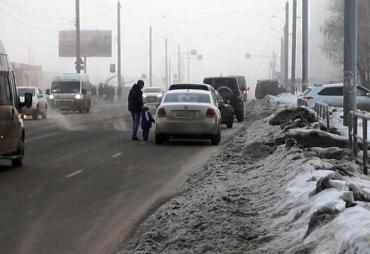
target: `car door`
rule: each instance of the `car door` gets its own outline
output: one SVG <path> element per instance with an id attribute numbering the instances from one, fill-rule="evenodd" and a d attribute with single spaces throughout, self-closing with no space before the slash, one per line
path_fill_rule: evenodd
<path id="1" fill-rule="evenodd" d="M 370 100 L 369 91 L 361 86 L 357 86 L 357 108 L 363 110 L 370 111 Z"/>
<path id="2" fill-rule="evenodd" d="M 343 107 L 343 86 L 336 86 L 334 87 L 323 87 L 323 89 L 319 92 L 318 93 L 318 100 L 316 101 L 328 104 L 330 106 L 339 107 Z"/>
<path id="3" fill-rule="evenodd" d="M 21 128 L 18 117 L 18 112 L 15 106 L 17 101 L 15 89 L 15 85 L 12 85 L 10 74 L 9 72 L 0 72 L 0 145 L 0 154 L 4 155 L 15 151 L 17 147 L 19 139 L 20 128 Z"/>

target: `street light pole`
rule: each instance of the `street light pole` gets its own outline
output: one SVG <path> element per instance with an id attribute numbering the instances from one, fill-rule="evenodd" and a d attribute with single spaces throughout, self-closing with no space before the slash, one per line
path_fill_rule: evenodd
<path id="1" fill-rule="evenodd" d="M 119 87 L 122 83 L 121 64 L 121 5 L 120 1 L 118 1 L 117 6 L 117 69 L 118 81 L 118 85 Z"/>
<path id="2" fill-rule="evenodd" d="M 152 58 L 153 60 L 152 51 L 152 26 L 150 26 L 149 29 L 149 86 L 152 87 L 153 76 L 152 75 Z"/>
<path id="3" fill-rule="evenodd" d="M 295 74 L 296 76 L 296 45 L 297 19 L 297 0 L 293 0 L 293 13 L 292 32 L 292 52 L 291 79 L 291 85 L 290 90 L 293 95 L 295 93 L 296 85 L 295 81 L 296 77 Z"/>
<path id="4" fill-rule="evenodd" d="M 344 17 L 344 113 L 343 122 L 345 126 L 348 126 L 350 122 L 350 112 L 355 111 L 357 107 L 356 94 L 357 67 L 357 0 L 345 0 Z"/>
<path id="5" fill-rule="evenodd" d="M 168 67 L 169 69 L 168 64 L 168 40 L 166 36 L 165 41 L 165 78 L 166 90 L 168 89 L 169 83 L 169 74 Z"/>
<path id="6" fill-rule="evenodd" d="M 178 83 L 181 83 L 182 81 L 181 65 L 181 48 L 179 44 L 178 49 Z"/>
<path id="7" fill-rule="evenodd" d="M 284 87 L 287 88 L 288 88 L 288 83 L 289 79 L 288 74 L 289 76 L 289 4 L 287 1 L 286 6 L 286 16 L 284 34 L 284 44 L 285 48 L 284 55 Z"/>
<path id="8" fill-rule="evenodd" d="M 302 5 L 302 56 L 302 93 L 308 86 L 309 79 L 308 76 L 308 26 L 308 0 L 303 0 Z"/>
<path id="9" fill-rule="evenodd" d="M 81 69 L 81 62 L 80 45 L 80 9 L 79 0 L 75 0 L 76 6 L 75 5 L 76 10 L 76 69 L 77 73 L 80 73 Z"/>

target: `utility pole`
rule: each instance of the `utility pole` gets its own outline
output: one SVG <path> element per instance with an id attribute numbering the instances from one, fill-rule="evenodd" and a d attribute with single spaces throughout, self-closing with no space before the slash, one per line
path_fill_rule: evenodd
<path id="1" fill-rule="evenodd" d="M 181 65 L 181 48 L 179 44 L 178 49 L 178 83 L 181 83 L 182 81 Z"/>
<path id="2" fill-rule="evenodd" d="M 87 57 L 84 57 L 84 74 L 88 73 L 87 72 Z"/>
<path id="3" fill-rule="evenodd" d="M 284 44 L 285 48 L 284 53 L 284 87 L 288 89 L 289 75 L 289 4 L 287 1 L 286 6 L 286 23 L 284 29 Z"/>
<path id="4" fill-rule="evenodd" d="M 357 67 L 357 0 L 345 0 L 344 17 L 344 118 L 343 118 L 345 126 L 348 126 L 350 122 L 350 112 L 355 111 L 357 107 L 356 94 Z"/>
<path id="5" fill-rule="evenodd" d="M 293 13 L 292 32 L 292 54 L 291 73 L 291 85 L 290 90 L 292 94 L 295 94 L 296 86 L 295 79 L 296 79 L 295 75 L 296 75 L 296 43 L 297 23 L 297 0 L 293 0 Z"/>
<path id="6" fill-rule="evenodd" d="M 280 81 L 282 82 L 284 79 L 284 54 L 285 56 L 284 49 L 285 51 L 284 46 L 284 39 L 285 38 L 281 37 L 281 41 L 280 58 Z"/>
<path id="7" fill-rule="evenodd" d="M 165 43 L 165 78 L 166 89 L 167 91 L 169 85 L 169 81 L 168 64 L 168 40 L 166 36 Z"/>
<path id="8" fill-rule="evenodd" d="M 80 73 L 81 69 L 81 63 L 80 46 L 80 11 L 79 0 L 76 0 L 76 7 L 75 5 L 76 11 L 76 69 L 77 73 Z"/>
<path id="9" fill-rule="evenodd" d="M 307 89 L 309 80 L 308 75 L 308 63 L 309 65 L 308 58 L 308 42 L 309 44 L 308 35 L 308 18 L 309 20 L 308 13 L 308 0 L 303 0 L 302 5 L 302 92 Z"/>
<path id="10" fill-rule="evenodd" d="M 277 56 L 275 51 L 273 51 L 272 60 L 272 79 L 278 78 L 277 77 Z"/>
<path id="11" fill-rule="evenodd" d="M 118 1 L 117 6 L 117 70 L 118 82 L 118 86 L 122 85 L 122 76 L 121 69 L 122 71 L 121 60 L 121 5 L 120 1 Z"/>
<path id="12" fill-rule="evenodd" d="M 190 83 L 190 51 L 187 55 L 187 74 L 188 78 L 187 76 L 187 82 Z"/>
<path id="13" fill-rule="evenodd" d="M 152 73 L 152 58 L 153 60 L 152 51 L 152 26 L 150 26 L 149 29 L 149 86 L 152 87 L 153 78 Z"/>

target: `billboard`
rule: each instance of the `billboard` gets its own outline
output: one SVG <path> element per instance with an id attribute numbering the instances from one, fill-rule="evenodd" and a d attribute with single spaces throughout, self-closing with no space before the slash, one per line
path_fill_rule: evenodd
<path id="1" fill-rule="evenodd" d="M 81 57 L 112 57 L 112 31 L 106 30 L 82 30 L 80 34 L 81 48 Z M 75 30 L 68 30 L 64 31 L 59 31 L 59 57 L 76 57 L 76 34 Z"/>

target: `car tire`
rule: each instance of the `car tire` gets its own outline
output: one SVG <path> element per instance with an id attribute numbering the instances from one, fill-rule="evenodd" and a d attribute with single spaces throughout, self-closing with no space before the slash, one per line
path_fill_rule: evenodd
<path id="1" fill-rule="evenodd" d="M 227 128 L 232 128 L 233 127 L 234 119 L 230 119 L 227 123 L 226 122 Z"/>
<path id="2" fill-rule="evenodd" d="M 155 143 L 156 145 L 160 145 L 163 144 L 164 139 L 162 135 L 156 134 L 155 135 Z"/>
<path id="3" fill-rule="evenodd" d="M 13 167 L 22 167 L 23 165 L 24 148 L 24 142 L 23 138 L 22 138 L 19 145 L 17 153 L 18 156 L 20 156 L 16 158 L 11 160 L 12 166 Z"/>
<path id="4" fill-rule="evenodd" d="M 216 135 L 212 136 L 211 140 L 211 144 L 214 145 L 219 145 L 219 144 L 221 140 L 221 132 L 219 131 Z"/>
<path id="5" fill-rule="evenodd" d="M 236 117 L 238 122 L 243 122 L 244 120 L 244 111 L 242 110 L 243 111 L 236 112 Z"/>
<path id="6" fill-rule="evenodd" d="M 42 114 L 42 119 L 46 120 L 48 115 L 48 108 L 46 107 L 44 112 Z"/>

